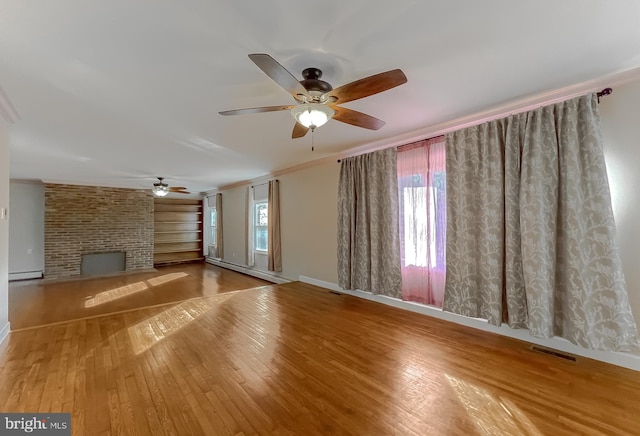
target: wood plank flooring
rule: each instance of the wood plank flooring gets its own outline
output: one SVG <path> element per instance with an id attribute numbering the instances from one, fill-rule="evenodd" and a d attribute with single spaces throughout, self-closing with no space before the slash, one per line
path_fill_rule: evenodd
<path id="1" fill-rule="evenodd" d="M 162 305 L 12 332 L 0 348 L 0 410 L 7 412 L 71 412 L 73 435 L 253 435 L 602 435 L 640 434 L 640 373 L 581 358 L 573 362 L 534 352 L 527 343 L 482 332 L 297 282 L 195 296 Z M 202 275 L 217 273 L 213 266 L 202 267 Z"/>
<path id="2" fill-rule="evenodd" d="M 85 279 L 59 280 L 54 281 L 38 280 L 11 283 L 9 293 L 10 321 L 12 330 L 84 318 L 174 302 L 182 301 L 192 298 L 210 296 L 225 292 L 271 284 L 263 280 L 224 269 L 201 263 L 175 265 L 160 268 L 156 271 L 133 273 Z"/>

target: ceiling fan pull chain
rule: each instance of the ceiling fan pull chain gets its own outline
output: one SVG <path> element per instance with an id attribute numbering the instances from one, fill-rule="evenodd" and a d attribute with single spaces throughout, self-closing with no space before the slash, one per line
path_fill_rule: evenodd
<path id="1" fill-rule="evenodd" d="M 314 150 L 314 133 L 315 129 L 312 129 L 311 138 L 312 136 L 312 153 Z"/>

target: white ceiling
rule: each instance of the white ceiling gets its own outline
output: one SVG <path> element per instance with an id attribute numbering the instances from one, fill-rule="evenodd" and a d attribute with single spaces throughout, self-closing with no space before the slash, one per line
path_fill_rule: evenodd
<path id="1" fill-rule="evenodd" d="M 1 0 L 0 5 L 0 85 L 21 118 L 10 127 L 11 179 L 32 179 L 139 188 L 151 185 L 153 175 L 165 176 L 171 185 L 181 185 L 197 192 L 260 176 L 376 141 L 394 137 L 490 108 L 506 102 L 640 66 L 640 3 L 636 0 L 545 0 L 526 2 L 507 0 L 392 1 L 216 0 L 55 0 Z M 314 132 L 315 151 L 311 152 L 311 135 L 292 141 L 293 118 L 287 111 L 224 117 L 217 113 L 223 110 L 294 103 L 290 95 L 261 72 L 246 55 L 253 53 L 269 53 L 297 77 L 305 67 L 319 67 L 333 87 L 398 67 L 406 73 L 408 84 L 344 105 L 387 121 L 378 132 L 355 127 L 334 120 Z"/>

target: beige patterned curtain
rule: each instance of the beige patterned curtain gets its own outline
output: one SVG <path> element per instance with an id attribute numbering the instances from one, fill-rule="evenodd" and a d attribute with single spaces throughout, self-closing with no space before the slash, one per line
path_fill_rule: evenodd
<path id="1" fill-rule="evenodd" d="M 268 237 L 267 241 L 268 247 L 268 271 L 282 271 L 281 243 L 280 230 L 280 217 L 279 194 L 279 180 L 273 180 L 268 182 Z"/>
<path id="2" fill-rule="evenodd" d="M 401 298 L 400 248 L 398 225 L 397 153 L 395 147 L 342 160 L 341 166 L 338 197 L 338 283 L 344 289 L 356 289 Z"/>
<path id="3" fill-rule="evenodd" d="M 526 327 L 534 337 L 560 336 L 584 347 L 603 350 L 630 351 L 637 347 L 636 327 L 630 307 L 619 256 L 614 241 L 614 223 L 599 127 L 596 96 L 592 94 L 452 133 L 446 136 L 447 168 L 447 275 L 444 310 L 468 316 L 484 318 L 496 325 L 506 321 L 511 327 Z"/>
<path id="4" fill-rule="evenodd" d="M 222 198 L 222 193 L 217 193 L 215 201 L 216 205 L 216 257 L 221 258 L 225 257 L 224 256 L 223 231 L 223 221 Z"/>

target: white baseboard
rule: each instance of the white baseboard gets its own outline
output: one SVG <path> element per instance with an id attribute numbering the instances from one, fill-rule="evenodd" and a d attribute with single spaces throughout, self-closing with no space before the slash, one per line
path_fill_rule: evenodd
<path id="1" fill-rule="evenodd" d="M 40 269 L 40 271 L 33 271 L 14 273 L 9 273 L 8 278 L 9 281 L 23 280 L 30 279 L 38 279 L 43 278 L 43 273 Z"/>
<path id="2" fill-rule="evenodd" d="M 344 290 L 336 284 L 300 275 L 299 281 L 314 285 L 338 292 L 377 302 L 398 308 L 430 316 L 474 328 L 521 340 L 568 353 L 635 370 L 640 372 L 640 356 L 629 353 L 599 351 L 582 348 L 561 337 L 547 338 L 538 338 L 531 336 L 527 329 L 513 329 L 504 324 L 499 327 L 490 324 L 485 320 L 467 317 L 447 312 L 441 309 L 417 303 L 405 301 L 390 297 L 357 290 Z"/>
<path id="3" fill-rule="evenodd" d="M 1 328 L 0 329 L 0 344 L 7 338 L 10 332 L 10 323 L 8 322 Z"/>
<path id="4" fill-rule="evenodd" d="M 238 272 L 256 277 L 270 282 L 279 284 L 292 282 L 292 280 L 263 271 L 257 270 L 253 268 L 243 265 L 236 264 L 228 262 L 218 259 L 210 258 L 206 258 L 206 262 L 220 267 Z"/>

